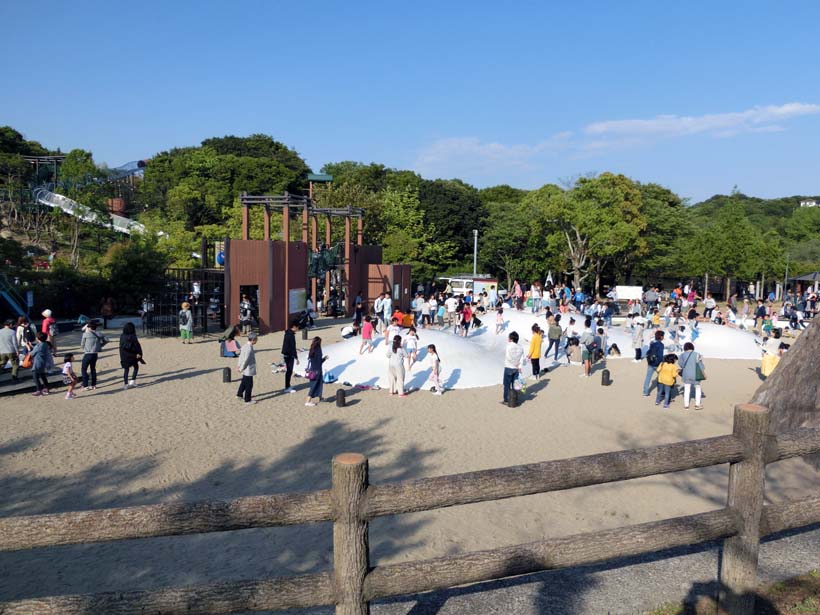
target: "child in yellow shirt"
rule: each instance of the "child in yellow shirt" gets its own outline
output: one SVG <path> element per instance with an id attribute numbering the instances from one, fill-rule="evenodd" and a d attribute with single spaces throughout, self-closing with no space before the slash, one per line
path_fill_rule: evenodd
<path id="1" fill-rule="evenodd" d="M 532 336 L 528 352 L 532 367 L 532 373 L 535 380 L 539 379 L 541 370 L 540 365 L 540 360 L 543 336 L 543 333 L 538 324 L 533 324 L 532 329 Z"/>
<path id="2" fill-rule="evenodd" d="M 678 369 L 675 363 L 677 359 L 674 354 L 669 354 L 664 357 L 663 361 L 656 370 L 658 374 L 658 388 L 655 405 L 660 405 L 662 397 L 664 402 L 663 407 L 669 408 L 673 387 L 675 386 Z"/>

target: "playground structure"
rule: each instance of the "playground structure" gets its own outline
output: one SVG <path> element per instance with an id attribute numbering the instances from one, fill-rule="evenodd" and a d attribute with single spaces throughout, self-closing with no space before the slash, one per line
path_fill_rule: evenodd
<path id="1" fill-rule="evenodd" d="M 12 313 L 17 317 L 29 317 L 29 307 L 27 302 L 20 294 L 17 289 L 9 280 L 5 274 L 0 274 L 0 296 L 11 309 Z"/>
<path id="2" fill-rule="evenodd" d="M 291 318 L 305 310 L 308 295 L 315 300 L 319 284 L 317 277 L 309 277 L 310 255 L 319 252 L 319 219 L 324 218 L 324 246 L 329 247 L 332 241 L 332 218 L 342 218 L 344 225 L 344 236 L 340 251 L 341 261 L 333 270 L 325 272 L 324 293 L 329 296 L 332 278 L 336 278 L 336 292 L 344 297 L 343 314 L 351 317 L 354 305 L 352 299 L 360 291 L 365 302 L 384 290 L 393 293 L 396 307 L 409 304 L 410 269 L 408 265 L 382 265 L 382 246 L 363 245 L 363 210 L 355 208 L 316 208 L 309 197 L 293 195 L 286 192 L 281 196 L 241 194 L 242 216 L 242 240 L 225 239 L 225 303 L 228 322 L 238 322 L 241 294 L 256 292 L 260 333 L 284 330 Z M 263 240 L 250 240 L 250 207 L 262 207 L 264 213 Z M 282 211 L 281 241 L 271 239 L 271 210 Z M 291 241 L 291 221 L 301 215 L 301 236 L 299 241 Z M 356 222 L 355 242 L 352 235 L 354 218 Z"/>
<path id="3" fill-rule="evenodd" d="M 60 210 L 72 216 L 79 218 L 84 222 L 106 226 L 110 225 L 113 230 L 125 234 L 142 233 L 146 230 L 143 225 L 121 214 L 125 211 L 124 201 L 121 197 L 109 199 L 109 207 L 112 211 L 108 217 L 99 214 L 88 207 L 52 190 L 57 190 L 57 167 L 65 156 L 44 156 L 42 157 L 25 157 L 29 162 L 35 166 L 35 177 L 39 179 L 41 175 L 41 167 L 53 172 L 52 181 L 38 186 L 32 190 L 33 200 L 42 205 Z M 95 181 L 106 183 L 127 183 L 133 187 L 133 180 L 144 173 L 145 161 L 133 161 L 108 171 L 104 178 Z"/>

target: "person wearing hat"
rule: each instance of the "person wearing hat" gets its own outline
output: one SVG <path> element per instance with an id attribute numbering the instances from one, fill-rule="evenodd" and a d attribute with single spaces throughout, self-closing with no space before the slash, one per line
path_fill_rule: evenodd
<path id="1" fill-rule="evenodd" d="M 42 312 L 44 319 L 41 326 L 41 332 L 47 336 L 47 340 L 51 345 L 51 349 L 53 354 L 57 353 L 56 337 L 57 333 L 56 320 L 52 315 L 51 309 L 47 309 Z"/>
<path id="2" fill-rule="evenodd" d="M 183 344 L 187 343 L 192 344 L 193 342 L 193 317 L 190 308 L 190 304 L 186 301 L 181 304 L 181 309 L 178 315 L 179 320 L 180 336 Z"/>
<path id="3" fill-rule="evenodd" d="M 8 360 L 11 364 L 12 381 L 17 382 L 18 378 L 19 354 L 16 332 L 13 327 L 14 321 L 9 319 L 5 321 L 4 326 L 0 332 L 0 367 L 4 366 Z"/>

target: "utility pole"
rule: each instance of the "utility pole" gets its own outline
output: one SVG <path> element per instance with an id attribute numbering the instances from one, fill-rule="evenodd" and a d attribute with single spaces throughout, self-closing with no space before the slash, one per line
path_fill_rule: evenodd
<path id="1" fill-rule="evenodd" d="M 474 248 L 473 271 L 474 278 L 477 274 L 477 246 L 478 230 L 474 229 L 473 231 L 474 237 Z"/>

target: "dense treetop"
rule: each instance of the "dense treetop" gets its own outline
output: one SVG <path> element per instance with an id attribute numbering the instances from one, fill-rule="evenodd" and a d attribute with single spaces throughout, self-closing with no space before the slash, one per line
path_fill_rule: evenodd
<path id="1" fill-rule="evenodd" d="M 598 288 L 602 280 L 638 283 L 671 278 L 698 277 L 705 273 L 743 279 L 782 279 L 788 263 L 790 274 L 820 268 L 820 208 L 800 207 L 801 195 L 768 200 L 745 195 L 736 190 L 690 206 L 668 188 L 612 173 L 581 177 L 565 185 L 547 184 L 533 191 L 502 185 L 478 189 L 458 179 L 424 179 L 414 172 L 347 160 L 323 165 L 321 172 L 333 175 L 333 183 L 314 186 L 314 198 L 319 206 L 363 208 L 365 242 L 384 245 L 386 261 L 411 263 L 416 279 L 472 270 L 473 231 L 477 229 L 479 269 L 500 276 L 503 281 L 544 279 L 548 272 L 589 288 Z M 148 163 L 134 199 L 136 216 L 153 232 L 149 238 L 125 240 L 142 243 L 165 256 L 163 261 L 187 267 L 200 238 L 239 237 L 240 227 L 239 194 L 305 193 L 310 168 L 296 151 L 266 135 L 256 134 L 246 137 L 228 136 L 205 139 L 199 146 L 176 148 L 156 154 Z M 0 189 L 39 182 L 21 156 L 48 153 L 47 149 L 7 126 L 0 128 Z M 101 207 L 103 194 L 82 180 L 95 170 L 91 153 L 76 149 L 68 154 L 61 171 L 64 191 L 94 207 Z M 74 246 L 82 245 L 84 231 L 77 226 L 71 228 Z M 252 217 L 251 236 L 261 237 L 261 221 Z M 123 238 L 98 239 L 98 252 Z M 97 263 L 103 268 L 116 254 L 127 254 L 118 248 Z M 154 230 L 164 230 L 165 239 L 156 241 Z"/>

